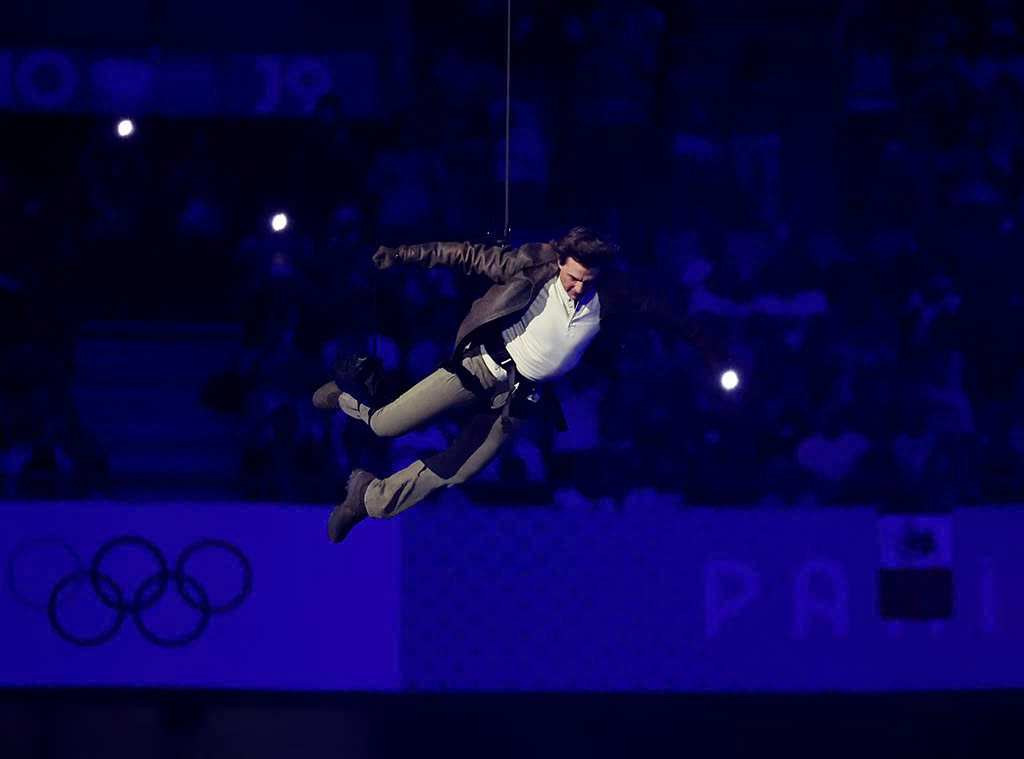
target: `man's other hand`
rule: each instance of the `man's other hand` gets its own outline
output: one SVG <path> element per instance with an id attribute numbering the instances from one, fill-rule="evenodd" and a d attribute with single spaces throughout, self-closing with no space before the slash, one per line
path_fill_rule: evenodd
<path id="1" fill-rule="evenodd" d="M 395 249 L 390 247 L 380 246 L 372 256 L 372 260 L 376 269 L 383 270 L 390 268 L 396 264 L 399 260 Z"/>

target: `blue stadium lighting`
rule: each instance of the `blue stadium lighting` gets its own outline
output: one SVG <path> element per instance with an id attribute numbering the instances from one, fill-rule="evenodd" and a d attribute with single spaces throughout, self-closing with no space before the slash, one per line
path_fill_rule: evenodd
<path id="1" fill-rule="evenodd" d="M 737 373 L 733 370 L 728 370 L 721 375 L 721 384 L 724 389 L 728 391 L 734 390 L 739 385 L 739 378 Z"/>
<path id="2" fill-rule="evenodd" d="M 271 228 L 276 232 L 282 232 L 287 226 L 289 221 L 285 213 L 276 213 L 271 220 Z"/>
<path id="3" fill-rule="evenodd" d="M 117 125 L 117 133 L 121 138 L 126 138 L 132 135 L 135 129 L 134 124 L 131 119 L 122 119 Z"/>

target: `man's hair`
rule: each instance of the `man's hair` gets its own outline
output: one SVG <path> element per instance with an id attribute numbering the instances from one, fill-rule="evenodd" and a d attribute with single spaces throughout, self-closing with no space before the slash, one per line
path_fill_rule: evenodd
<path id="1" fill-rule="evenodd" d="M 553 240 L 549 243 L 558 253 L 560 264 L 564 264 L 569 257 L 573 258 L 586 268 L 592 268 L 610 264 L 619 251 L 619 247 L 611 241 L 603 239 L 591 229 L 583 226 L 573 227 L 562 239 Z"/>

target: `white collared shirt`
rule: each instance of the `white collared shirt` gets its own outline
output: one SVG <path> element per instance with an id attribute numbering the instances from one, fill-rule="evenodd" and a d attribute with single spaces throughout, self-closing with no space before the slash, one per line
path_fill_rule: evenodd
<path id="1" fill-rule="evenodd" d="M 502 332 L 502 337 L 519 373 L 533 381 L 545 381 L 560 377 L 576 366 L 587 347 L 599 331 L 600 305 L 596 289 L 578 303 L 572 301 L 557 275 L 540 288 L 520 319 Z M 481 357 L 498 380 L 504 380 L 507 373 L 484 350 Z"/>

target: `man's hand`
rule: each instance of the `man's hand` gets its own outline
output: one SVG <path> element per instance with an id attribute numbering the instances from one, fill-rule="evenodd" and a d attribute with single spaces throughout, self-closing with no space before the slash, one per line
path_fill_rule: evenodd
<path id="1" fill-rule="evenodd" d="M 376 269 L 383 270 L 390 268 L 400 261 L 394 248 L 382 246 L 372 255 L 372 260 Z"/>

